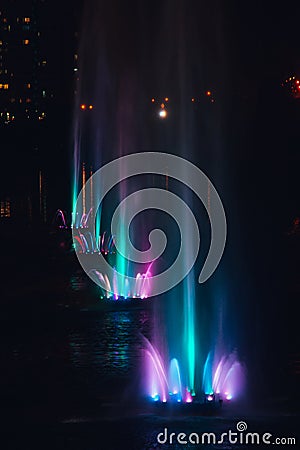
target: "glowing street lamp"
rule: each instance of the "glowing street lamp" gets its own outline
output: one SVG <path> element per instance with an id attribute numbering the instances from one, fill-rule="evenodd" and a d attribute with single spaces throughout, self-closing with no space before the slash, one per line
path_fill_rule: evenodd
<path id="1" fill-rule="evenodd" d="M 159 116 L 164 119 L 165 118 L 167 117 L 167 111 L 165 109 L 161 109 L 159 112 Z"/>

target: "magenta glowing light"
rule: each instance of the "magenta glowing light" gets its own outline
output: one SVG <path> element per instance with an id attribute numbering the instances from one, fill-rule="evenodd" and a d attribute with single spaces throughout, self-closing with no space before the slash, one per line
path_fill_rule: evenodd
<path id="1" fill-rule="evenodd" d="M 60 209 L 59 208 L 56 212 L 55 217 L 53 222 L 61 229 L 65 229 L 68 228 L 64 212 Z"/>
<path id="2" fill-rule="evenodd" d="M 101 235 L 97 237 L 92 235 L 87 225 L 87 222 L 92 212 L 91 210 L 88 214 L 81 218 L 80 226 L 76 227 L 76 235 L 73 228 L 74 237 L 74 241 L 75 245 L 79 245 L 77 251 L 81 254 L 88 254 L 101 253 L 107 255 L 115 254 L 115 247 L 114 236 L 106 234 L 106 231 Z"/>
<path id="3" fill-rule="evenodd" d="M 192 403 L 193 400 L 192 397 L 191 393 L 187 390 L 186 391 L 185 402 L 188 403 Z"/>
<path id="4" fill-rule="evenodd" d="M 116 271 L 114 271 L 113 281 L 110 281 L 107 275 L 100 272 L 96 270 L 94 270 L 95 277 L 100 281 L 102 286 L 101 289 L 101 296 L 107 299 L 113 299 L 117 300 L 121 298 L 139 298 L 143 300 L 147 299 L 151 294 L 151 278 L 152 276 L 148 269 L 145 274 L 138 274 L 131 283 L 128 278 L 125 278 L 124 287 L 120 281 L 120 280 Z"/>
<path id="5" fill-rule="evenodd" d="M 228 400 L 236 399 L 241 396 L 244 390 L 245 386 L 245 369 L 241 362 L 239 361 L 235 352 L 231 353 L 232 354 L 222 356 L 219 360 L 215 358 L 213 366 L 214 368 L 212 375 L 212 381 L 213 391 L 221 397 L 223 397 Z"/>
<path id="6" fill-rule="evenodd" d="M 168 382 L 165 373 L 165 369 L 160 355 L 154 348 L 150 342 L 144 337 L 146 345 L 145 353 L 146 363 L 146 381 L 147 388 L 151 392 L 148 392 L 149 396 L 156 401 L 167 402 Z"/>
<path id="7" fill-rule="evenodd" d="M 239 362 L 235 352 L 228 355 L 224 355 L 220 360 L 209 358 L 214 363 L 205 365 L 205 370 L 203 367 L 203 376 L 208 379 L 202 382 L 203 389 L 207 386 L 212 386 L 209 392 L 200 389 L 196 392 L 186 387 L 185 381 L 188 376 L 183 377 L 177 358 L 171 359 L 168 371 L 166 371 L 164 360 L 158 350 L 145 338 L 146 345 L 145 356 L 146 354 L 145 373 L 146 384 L 145 391 L 147 396 L 156 402 L 178 402 L 191 403 L 196 401 L 198 404 L 205 393 L 205 402 L 213 403 L 217 399 L 223 399 L 229 401 L 237 399 L 243 392 L 245 385 L 245 370 L 243 365 Z M 200 384 L 196 382 L 196 389 Z"/>
<path id="8" fill-rule="evenodd" d="M 169 367 L 168 375 L 162 358 L 160 354 L 148 340 L 144 338 L 145 343 L 144 358 L 145 379 L 146 381 L 144 387 L 146 396 L 156 402 L 160 402 L 164 403 L 172 401 L 172 402 L 181 403 L 182 401 L 186 403 L 192 403 L 193 400 L 191 392 L 187 388 L 183 388 L 179 364 L 176 358 L 171 359 Z"/>

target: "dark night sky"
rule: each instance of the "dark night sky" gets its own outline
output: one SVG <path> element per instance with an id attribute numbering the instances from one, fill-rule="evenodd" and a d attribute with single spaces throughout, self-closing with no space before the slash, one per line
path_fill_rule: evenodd
<path id="1" fill-rule="evenodd" d="M 115 0 L 109 3 L 92 1 L 80 2 L 49 2 L 48 31 L 52 38 L 48 43 L 49 52 L 56 53 L 56 76 L 60 83 L 60 93 L 56 101 L 58 120 L 54 119 L 49 126 L 56 133 L 58 141 L 68 142 L 72 133 L 72 100 L 71 91 L 73 72 L 65 55 L 73 53 L 74 42 L 70 37 L 79 23 L 79 43 L 84 43 L 88 67 L 84 74 L 90 97 L 93 97 L 102 61 L 97 66 L 94 61 L 102 51 L 113 97 L 117 95 L 114 90 L 120 80 L 132 77 L 139 97 L 147 103 L 149 97 L 170 91 L 168 95 L 178 97 L 181 92 L 189 96 L 197 95 L 197 89 L 213 88 L 217 92 L 220 109 L 218 120 L 227 132 L 234 127 L 230 134 L 244 132 L 258 137 L 264 134 L 264 126 L 272 128 L 274 109 L 278 108 L 277 122 L 282 117 L 284 126 L 289 127 L 289 119 L 295 119 L 295 107 L 287 99 L 286 104 L 279 103 L 285 100 L 279 87 L 283 78 L 299 70 L 298 41 L 297 6 L 296 2 L 285 5 L 276 2 L 200 1 L 136 1 L 124 2 Z M 233 157 L 241 160 L 244 153 L 248 159 L 247 149 L 243 153 L 238 148 Z M 53 149 L 53 156 L 62 156 L 62 149 L 60 145 Z M 80 3 L 84 3 L 86 13 L 81 13 Z M 61 118 L 65 118 L 64 123 L 60 128 Z M 242 147 L 247 147 L 244 137 Z M 71 149 L 65 149 L 68 157 Z"/>

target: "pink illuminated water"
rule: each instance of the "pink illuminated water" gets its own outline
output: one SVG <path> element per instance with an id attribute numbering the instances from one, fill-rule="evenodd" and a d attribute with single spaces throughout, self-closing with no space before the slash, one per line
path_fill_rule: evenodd
<path id="1" fill-rule="evenodd" d="M 238 399 L 243 393 L 245 386 L 245 368 L 238 360 L 236 353 L 222 356 L 219 361 L 214 361 L 211 371 L 203 369 L 203 376 L 212 378 L 201 385 L 211 385 L 212 389 L 208 393 L 204 390 L 200 388 L 195 393 L 190 391 L 186 386 L 185 379 L 187 378 L 185 373 L 181 371 L 177 358 L 171 359 L 168 369 L 165 364 L 165 360 L 154 346 L 145 338 L 144 362 L 145 378 L 146 382 L 144 388 L 146 396 L 156 402 L 168 402 L 173 401 L 187 403 L 208 401 L 212 402 L 220 399 L 229 401 Z"/>

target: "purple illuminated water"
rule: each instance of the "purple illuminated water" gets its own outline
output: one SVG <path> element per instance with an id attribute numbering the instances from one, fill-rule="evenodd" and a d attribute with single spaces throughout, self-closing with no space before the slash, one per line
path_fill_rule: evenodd
<path id="1" fill-rule="evenodd" d="M 220 399 L 229 401 L 238 399 L 243 393 L 245 385 L 245 369 L 234 352 L 228 355 L 223 355 L 219 360 L 215 360 L 210 371 L 206 363 L 211 359 L 209 354 L 203 369 L 203 386 L 202 390 L 193 392 L 188 388 L 184 371 L 181 370 L 178 360 L 175 358 L 171 359 L 168 367 L 166 367 L 165 360 L 154 346 L 145 338 L 144 359 L 144 395 L 155 402 L 179 402 L 187 403 L 220 400 Z"/>

